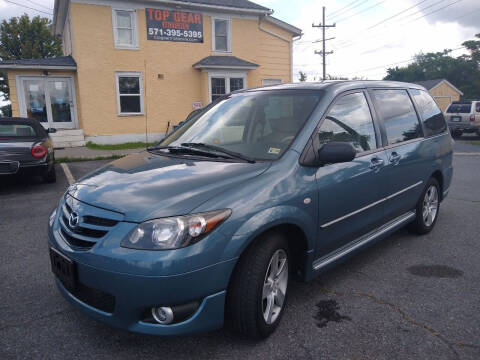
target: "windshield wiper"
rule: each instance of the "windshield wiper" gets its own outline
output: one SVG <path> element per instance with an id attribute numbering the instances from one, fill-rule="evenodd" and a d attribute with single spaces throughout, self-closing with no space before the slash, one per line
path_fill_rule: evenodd
<path id="1" fill-rule="evenodd" d="M 195 149 L 190 147 L 178 146 L 153 146 L 147 148 L 147 151 L 151 152 L 155 152 L 161 150 L 168 150 L 169 153 L 175 153 L 190 154 L 203 156 L 208 157 L 212 157 L 216 158 L 221 157 L 226 157 L 221 155 L 220 155 L 207 151 L 203 151 L 199 149 Z"/>
<path id="2" fill-rule="evenodd" d="M 182 143 L 181 146 L 183 147 L 194 148 L 198 148 L 198 147 L 217 152 L 225 154 L 232 158 L 240 159 L 249 163 L 253 163 L 257 162 L 253 159 L 245 155 L 216 146 L 202 143 L 196 143 L 192 142 L 190 143 Z"/>

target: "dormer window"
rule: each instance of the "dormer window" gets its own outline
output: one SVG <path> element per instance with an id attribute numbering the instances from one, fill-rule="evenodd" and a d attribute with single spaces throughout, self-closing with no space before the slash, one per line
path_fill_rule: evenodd
<path id="1" fill-rule="evenodd" d="M 213 36 L 212 35 L 213 45 L 213 51 L 218 52 L 231 52 L 231 20 L 229 19 L 217 18 L 213 18 L 212 26 L 212 30 Z"/>
<path id="2" fill-rule="evenodd" d="M 116 48 L 125 49 L 134 49 L 138 48 L 138 40 L 137 29 L 136 12 L 135 10 L 113 9 L 113 26 L 115 46 Z"/>

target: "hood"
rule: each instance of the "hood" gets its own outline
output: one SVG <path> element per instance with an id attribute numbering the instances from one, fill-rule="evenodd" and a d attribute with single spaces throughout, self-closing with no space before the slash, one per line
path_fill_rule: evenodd
<path id="1" fill-rule="evenodd" d="M 145 152 L 140 152 L 115 161 L 82 178 L 68 189 L 69 194 L 78 200 L 94 206 L 123 213 L 126 221 L 141 222 L 149 219 L 187 214 L 206 201 L 229 188 L 238 185 L 242 182 L 259 175 L 269 167 L 270 163 L 266 162 L 259 162 L 255 163 L 204 161 L 158 155 Z"/>

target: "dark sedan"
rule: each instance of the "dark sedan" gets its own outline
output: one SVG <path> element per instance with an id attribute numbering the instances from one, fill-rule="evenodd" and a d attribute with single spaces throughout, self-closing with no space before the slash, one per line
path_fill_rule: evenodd
<path id="1" fill-rule="evenodd" d="M 17 174 L 40 175 L 45 182 L 56 182 L 54 163 L 54 154 L 53 145 L 48 133 L 55 132 L 55 129 L 45 130 L 37 120 L 25 118 L 0 118 L 0 175 L 12 175 Z"/>

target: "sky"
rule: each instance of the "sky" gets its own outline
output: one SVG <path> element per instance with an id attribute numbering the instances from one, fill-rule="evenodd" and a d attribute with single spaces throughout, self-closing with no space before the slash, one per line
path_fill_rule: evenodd
<path id="1" fill-rule="evenodd" d="M 285 0 L 256 0 L 255 2 L 274 10 L 274 16 L 303 30 L 304 35 L 294 44 L 294 80 L 298 80 L 298 71 L 306 72 L 308 81 L 320 80 L 322 75 L 322 57 L 313 53 L 322 49 L 321 42 L 313 42 L 322 39 L 322 32 L 320 28 L 312 28 L 312 23 L 322 23 L 322 7 L 326 6 L 327 24 L 335 23 L 336 27 L 327 29 L 327 38 L 336 37 L 327 42 L 327 51 L 335 51 L 327 57 L 327 74 L 334 76 L 380 79 L 386 75 L 386 68 L 407 65 L 413 56 L 421 52 L 433 52 L 459 48 L 464 41 L 474 38 L 475 34 L 480 33 L 480 0 Z M 53 10 L 54 0 L 0 0 L 0 20 L 24 14 L 48 16 Z M 463 48 L 452 52 L 452 56 L 458 56 L 466 52 Z M 9 1 L 14 2 L 33 9 L 16 5 Z"/>

